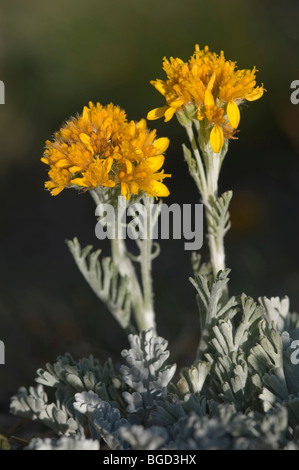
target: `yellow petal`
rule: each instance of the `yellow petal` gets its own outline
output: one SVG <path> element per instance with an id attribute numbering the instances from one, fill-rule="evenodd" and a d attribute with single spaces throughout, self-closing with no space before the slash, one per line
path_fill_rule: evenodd
<path id="1" fill-rule="evenodd" d="M 52 196 L 56 196 L 64 189 L 63 187 L 61 188 L 62 187 L 57 188 L 59 187 L 53 189 L 51 190 L 51 194 Z"/>
<path id="2" fill-rule="evenodd" d="M 237 129 L 240 119 L 240 113 L 239 108 L 235 101 L 231 100 L 228 104 L 227 107 L 227 115 L 229 122 L 232 127 L 232 128 Z"/>
<path id="3" fill-rule="evenodd" d="M 129 126 L 129 133 L 131 137 L 134 137 L 135 136 L 136 126 L 135 122 L 132 120 L 131 119 Z"/>
<path id="4" fill-rule="evenodd" d="M 210 134 L 210 143 L 212 148 L 215 153 L 219 153 L 223 145 L 224 141 L 223 131 L 219 125 L 215 124 Z"/>
<path id="5" fill-rule="evenodd" d="M 209 107 L 214 106 L 215 102 L 214 103 L 214 98 L 210 90 L 208 89 L 207 88 L 205 92 L 204 103 L 206 107 Z"/>
<path id="6" fill-rule="evenodd" d="M 79 136 L 81 141 L 86 145 L 90 145 L 90 138 L 87 134 L 83 133 L 79 133 L 81 134 Z"/>
<path id="7" fill-rule="evenodd" d="M 162 137 L 160 138 L 159 138 L 154 141 L 154 145 L 158 152 L 162 154 L 164 152 L 165 152 L 169 145 L 170 140 L 166 137 Z"/>
<path id="8" fill-rule="evenodd" d="M 107 187 L 115 187 L 115 182 L 111 180 L 107 180 L 106 182 L 102 183 L 102 186 Z"/>
<path id="9" fill-rule="evenodd" d="M 205 116 L 204 112 L 202 112 L 198 107 L 197 112 L 197 119 L 201 121 Z"/>
<path id="10" fill-rule="evenodd" d="M 66 167 L 70 164 L 69 160 L 65 159 L 61 159 L 59 160 L 55 163 L 55 167 L 60 168 Z"/>
<path id="11" fill-rule="evenodd" d="M 175 114 L 176 110 L 176 108 L 170 107 L 169 107 L 165 113 L 165 117 L 164 121 L 166 122 L 170 121 L 174 114 Z"/>
<path id="12" fill-rule="evenodd" d="M 131 162 L 129 161 L 131 160 L 125 159 L 126 171 L 127 169 L 127 174 L 131 174 L 132 172 L 133 167 Z"/>
<path id="13" fill-rule="evenodd" d="M 167 92 L 168 89 L 166 83 L 160 80 L 155 80 L 157 81 L 153 81 L 149 82 L 159 91 L 164 97 Z"/>
<path id="14" fill-rule="evenodd" d="M 170 106 L 176 109 L 178 109 L 183 106 L 184 102 L 185 101 L 179 98 L 170 102 Z"/>
<path id="15" fill-rule="evenodd" d="M 247 101 L 254 101 L 262 97 L 265 90 L 263 87 L 263 86 L 259 87 L 258 87 L 255 89 L 249 94 L 245 97 Z"/>
<path id="16" fill-rule="evenodd" d="M 137 127 L 139 129 L 146 129 L 146 120 L 143 118 L 138 122 Z"/>
<path id="17" fill-rule="evenodd" d="M 82 118 L 83 116 L 83 120 L 86 124 L 88 122 L 89 118 L 89 109 L 85 106 L 84 105 L 83 111 Z"/>
<path id="18" fill-rule="evenodd" d="M 55 183 L 54 182 L 50 180 L 51 181 L 46 181 L 44 184 L 45 188 L 49 190 L 50 189 L 54 187 L 55 187 Z"/>
<path id="19" fill-rule="evenodd" d="M 159 170 L 162 166 L 164 162 L 165 158 L 163 155 L 157 155 L 159 156 L 150 157 L 143 163 L 139 164 L 146 166 L 150 168 L 152 172 L 155 172 Z"/>
<path id="20" fill-rule="evenodd" d="M 133 181 L 130 185 L 130 190 L 132 194 L 137 195 L 139 190 L 139 185 L 135 182 Z"/>
<path id="21" fill-rule="evenodd" d="M 113 157 L 109 157 L 105 160 L 105 164 L 107 173 L 109 173 L 111 169 L 113 162 Z"/>
<path id="22" fill-rule="evenodd" d="M 215 81 L 216 75 L 214 72 L 211 77 L 207 86 L 207 90 L 212 91 Z"/>
<path id="23" fill-rule="evenodd" d="M 68 169 L 71 173 L 75 173 L 81 171 L 82 169 L 81 167 L 77 166 L 73 166 Z"/>
<path id="24" fill-rule="evenodd" d="M 89 186 L 85 183 L 83 178 L 76 178 L 70 181 L 72 182 L 70 183 L 80 186 L 86 187 Z"/>
<path id="25" fill-rule="evenodd" d="M 169 109 L 169 106 L 165 105 L 165 106 L 158 108 L 156 108 L 150 111 L 147 115 L 147 119 L 149 120 L 153 120 L 158 119 L 164 116 L 165 112 Z"/>
<path id="26" fill-rule="evenodd" d="M 83 133 L 80 133 L 79 137 L 81 141 L 91 153 L 93 156 L 94 152 L 93 149 L 90 143 L 90 138 L 87 134 Z"/>
<path id="27" fill-rule="evenodd" d="M 123 195 L 126 199 L 127 200 L 129 199 L 130 193 L 128 185 L 124 182 L 121 182 L 121 191 L 122 197 Z"/>
<path id="28" fill-rule="evenodd" d="M 158 181 L 152 181 L 150 184 L 150 189 L 155 196 L 158 197 L 165 197 L 169 196 L 170 193 L 167 187 L 162 183 Z"/>

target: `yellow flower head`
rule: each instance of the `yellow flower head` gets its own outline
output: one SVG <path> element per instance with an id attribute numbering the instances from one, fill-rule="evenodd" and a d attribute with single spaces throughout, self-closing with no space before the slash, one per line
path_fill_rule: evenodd
<path id="1" fill-rule="evenodd" d="M 98 103 L 94 105 L 90 102 L 88 107 L 84 107 L 82 115 L 70 119 L 54 136 L 54 141 L 46 141 L 46 147 L 42 161 L 50 166 L 49 174 L 50 180 L 45 183 L 45 187 L 50 190 L 52 195 L 58 195 L 65 187 L 75 187 L 87 190 L 99 187 L 119 187 L 121 194 L 128 199 L 131 193 L 135 195 L 142 191 L 151 196 L 159 197 L 168 196 L 169 192 L 166 186 L 162 182 L 165 177 L 171 177 L 160 170 L 164 161 L 163 154 L 169 146 L 169 138 L 156 138 L 156 130 L 151 131 L 147 129 L 145 118 L 137 123 L 133 121 L 128 122 L 125 112 L 111 103 L 105 107 Z"/>
<path id="2" fill-rule="evenodd" d="M 187 111 L 190 117 L 190 105 L 192 109 L 192 119 L 202 122 L 203 128 L 208 130 L 212 149 L 216 153 L 220 152 L 225 139 L 233 138 L 240 121 L 239 105 L 245 100 L 252 101 L 259 99 L 265 91 L 263 85 L 256 87 L 256 71 L 255 66 L 252 70 L 246 69 L 238 70 L 235 62 L 225 59 L 223 51 L 219 54 L 210 52 L 207 45 L 202 51 L 197 44 L 194 53 L 187 63 L 178 58 L 163 59 L 163 68 L 167 76 L 167 81 L 156 79 L 150 83 L 165 97 L 167 105 L 154 109 L 148 113 L 147 119 L 152 120 L 164 117 L 166 122 L 170 120 L 176 112 Z"/>

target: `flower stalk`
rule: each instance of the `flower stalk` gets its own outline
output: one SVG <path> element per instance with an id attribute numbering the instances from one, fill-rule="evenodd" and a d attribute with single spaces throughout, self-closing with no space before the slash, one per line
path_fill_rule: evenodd
<path id="1" fill-rule="evenodd" d="M 218 180 L 222 162 L 227 152 L 227 144 L 222 148 L 220 156 L 215 154 L 211 148 L 207 145 L 203 146 L 202 157 L 200 150 L 200 143 L 203 142 L 199 133 L 197 140 L 194 133 L 194 127 L 190 121 L 184 125 L 191 145 L 196 165 L 192 165 L 191 160 L 185 157 L 191 174 L 199 190 L 202 202 L 205 206 L 210 257 L 214 278 L 216 278 L 217 272 L 225 270 L 224 231 L 220 230 L 215 223 L 215 219 L 213 216 L 213 208 L 218 198 Z M 178 121 L 182 124 L 182 119 Z"/>
<path id="2" fill-rule="evenodd" d="M 163 180 L 170 177 L 162 168 L 165 160 L 164 153 L 168 149 L 169 141 L 167 137 L 156 138 L 156 131 L 147 129 L 146 119 L 142 119 L 138 122 L 128 121 L 125 112 L 111 103 L 106 106 L 91 103 L 83 109 L 82 114 L 68 120 L 59 131 L 55 133 L 52 141 L 46 141 L 46 146 L 42 161 L 49 166 L 49 180 L 44 184 L 54 197 L 68 187 L 83 191 L 89 191 L 99 210 L 104 208 L 105 203 L 110 202 L 116 216 L 113 236 L 109 237 L 111 242 L 111 257 L 99 259 L 100 250 L 90 253 L 92 247 L 88 246 L 82 250 L 77 239 L 67 243 L 82 274 L 98 297 L 102 300 L 118 322 L 128 333 L 134 326 L 130 323 L 131 311 L 139 331 L 150 329 L 155 332 L 156 328 L 151 271 L 152 260 L 160 250 L 153 250 L 153 241 L 150 226 L 146 227 L 146 237 L 135 238 L 140 253 L 137 257 L 128 251 L 122 233 L 118 233 L 123 207 L 134 200 L 143 200 L 145 211 L 151 211 L 151 198 L 166 197 L 170 194 Z M 140 263 L 140 277 L 136 271 L 133 261 Z M 120 209 L 117 201 L 120 197 L 122 202 Z M 148 216 L 145 220 L 150 223 Z"/>
<path id="3" fill-rule="evenodd" d="M 209 50 L 208 45 L 201 49 L 197 43 L 193 54 L 187 62 L 179 58 L 163 59 L 163 68 L 167 76 L 166 80 L 157 79 L 150 82 L 164 98 L 166 102 L 163 106 L 149 111 L 147 118 L 153 120 L 164 117 L 165 122 L 170 121 L 175 114 L 180 124 L 185 128 L 190 142 L 193 154 L 183 145 L 184 155 L 189 167 L 190 173 L 196 184 L 206 211 L 210 257 L 214 277 L 215 279 L 219 271 L 224 271 L 225 265 L 224 237 L 230 226 L 228 208 L 232 193 L 228 192 L 218 196 L 218 181 L 222 163 L 227 152 L 229 140 L 235 139 L 240 120 L 240 105 L 245 101 L 255 101 L 262 97 L 265 90 L 263 86 L 256 86 L 256 68 L 237 70 L 236 62 L 225 59 L 223 51 L 218 54 Z M 196 128 L 197 137 L 193 134 Z"/>
<path id="4" fill-rule="evenodd" d="M 156 328 L 155 314 L 153 300 L 152 261 L 159 253 L 152 253 L 153 247 L 152 235 L 150 229 L 150 225 L 151 221 L 150 217 L 146 217 L 145 238 L 136 238 L 136 243 L 140 252 L 139 256 L 135 256 L 128 251 L 125 241 L 118 232 L 119 228 L 119 224 L 115 222 L 115 235 L 111 240 L 111 254 L 113 263 L 117 268 L 120 275 L 128 278 L 128 291 L 130 292 L 133 315 L 139 332 L 140 331 L 151 328 L 155 333 Z M 101 196 L 101 190 L 94 189 L 90 191 L 92 197 L 97 206 L 102 203 Z M 151 211 L 152 199 L 146 196 L 142 198 L 147 215 Z M 140 263 L 142 287 L 141 287 L 135 267 L 132 261 Z M 119 207 L 117 204 L 115 208 L 116 214 L 116 220 L 121 219 L 121 214 L 119 214 Z"/>

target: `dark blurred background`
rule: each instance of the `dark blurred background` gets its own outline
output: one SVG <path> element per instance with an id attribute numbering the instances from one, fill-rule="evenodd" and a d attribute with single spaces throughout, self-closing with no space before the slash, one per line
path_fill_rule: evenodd
<path id="1" fill-rule="evenodd" d="M 127 346 L 126 337 L 80 275 L 65 245 L 65 239 L 77 236 L 82 244 L 101 245 L 94 235 L 95 219 L 93 202 L 89 196 L 66 190 L 56 198 L 42 189 L 47 174 L 45 165 L 40 162 L 45 140 L 70 116 L 78 112 L 91 100 L 107 104 L 111 101 L 125 109 L 129 119 L 139 120 L 151 109 L 163 105 L 163 99 L 148 82 L 152 79 L 165 77 L 161 67 L 163 56 L 178 56 L 187 61 L 197 43 L 218 52 L 223 49 L 227 58 L 237 61 L 240 68 L 258 67 L 258 84 L 263 83 L 268 91 L 261 100 L 243 106 L 238 140 L 231 143 L 221 176 L 221 192 L 233 188 L 234 196 L 231 208 L 232 228 L 226 239 L 227 265 L 232 269 L 230 291 L 235 294 L 245 292 L 253 296 L 290 296 L 292 310 L 299 310 L 299 232 L 298 215 L 299 193 L 299 107 L 290 103 L 290 83 L 299 77 L 299 54 L 298 31 L 299 3 L 294 1 L 180 0 L 89 0 L 16 1 L 1 0 L 0 77 L 6 85 L 6 104 L 0 106 L 0 192 L 1 196 L 0 267 L 0 338 L 6 344 L 6 366 L 0 366 L 0 406 L 6 411 L 9 397 L 19 386 L 33 383 L 35 369 L 69 350 L 76 358 L 92 353 L 102 359 L 112 356 L 118 361 L 120 349 Z M 161 256 L 154 263 L 158 332 L 169 340 L 173 360 L 185 365 L 193 360 L 198 339 L 198 315 L 194 291 L 187 278 L 191 275 L 190 253 L 183 250 L 183 241 L 163 241 Z M 168 182 L 171 193 L 168 203 L 197 202 L 198 196 L 182 156 L 181 145 L 187 138 L 174 118 L 167 125 L 161 119 L 148 125 L 157 128 L 159 136 L 169 136 L 171 141 L 165 167 L 173 176 Z M 206 242 L 201 252 L 207 256 Z"/>

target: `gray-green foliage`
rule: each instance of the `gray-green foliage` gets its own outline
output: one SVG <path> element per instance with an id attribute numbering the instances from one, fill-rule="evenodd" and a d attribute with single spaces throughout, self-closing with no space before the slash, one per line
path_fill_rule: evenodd
<path id="1" fill-rule="evenodd" d="M 213 234 L 217 244 L 226 234 L 231 226 L 229 213 L 228 211 L 230 202 L 232 198 L 232 191 L 227 191 L 219 197 L 215 198 L 209 200 L 207 207 L 207 216 L 210 217 L 211 222 L 209 225 L 209 233 Z"/>
<path id="2" fill-rule="evenodd" d="M 45 370 L 39 369 L 35 380 L 38 384 L 36 387 L 20 388 L 18 392 L 11 400 L 11 412 L 19 416 L 41 422 L 50 428 L 58 434 L 62 434 L 68 436 L 79 434 L 84 435 L 84 417 L 73 408 L 74 396 L 77 392 L 87 391 L 92 390 L 105 400 L 113 404 L 121 407 L 123 402 L 121 396 L 122 384 L 110 360 L 102 366 L 91 356 L 76 362 L 69 353 L 64 356 L 58 358 L 56 363 L 52 364 L 47 364 Z"/>
<path id="3" fill-rule="evenodd" d="M 11 407 L 13 413 L 42 422 L 62 437 L 56 443 L 51 441 L 33 441 L 28 448 L 70 448 L 84 445 L 84 436 L 90 436 L 99 443 L 102 439 L 111 449 L 278 449 L 299 449 L 299 366 L 296 362 L 296 343 L 299 339 L 299 316 L 290 312 L 288 299 L 260 298 L 258 304 L 245 294 L 224 301 L 223 293 L 228 280 L 229 271 L 220 272 L 214 282 L 200 268 L 192 282 L 197 291 L 201 322 L 201 339 L 194 365 L 181 369 L 179 381 L 174 380 L 175 366 L 168 363 L 167 341 L 155 335 L 152 330 L 143 331 L 138 335 L 129 335 L 130 348 L 121 352 L 125 363 L 117 368 L 109 360 L 102 366 L 92 357 L 77 362 L 68 354 L 37 372 L 37 387 L 22 388 L 12 400 Z M 96 445 L 86 440 L 86 449 Z"/>
<path id="4" fill-rule="evenodd" d="M 117 265 L 115 265 L 110 257 L 105 257 L 100 261 L 101 250 L 92 251 L 93 246 L 89 245 L 82 249 L 77 238 L 72 239 L 74 240 L 66 241 L 79 269 L 83 276 L 95 293 L 104 303 L 115 318 L 125 330 L 128 326 L 130 321 L 131 309 L 131 297 L 128 288 L 128 277 L 120 275 Z"/>
<path id="5" fill-rule="evenodd" d="M 119 438 L 119 428 L 127 424 L 127 420 L 121 417 L 120 409 L 116 408 L 113 408 L 109 402 L 101 400 L 96 393 L 90 391 L 76 394 L 75 397 L 74 409 L 81 413 L 83 415 L 87 417 L 93 436 L 99 435 L 111 449 L 117 450 L 126 448 L 125 443 Z"/>
<path id="6" fill-rule="evenodd" d="M 67 436 L 74 435 L 78 433 L 82 435 L 84 434 L 82 417 L 72 409 L 73 398 L 73 394 L 58 388 L 55 392 L 55 399 L 52 401 L 41 384 L 36 387 L 29 387 L 28 391 L 25 387 L 21 387 L 16 395 L 12 397 L 11 404 L 11 412 L 26 419 L 31 419 L 42 423 L 58 434 L 63 434 Z"/>
<path id="7" fill-rule="evenodd" d="M 140 420 L 146 422 L 151 411 L 156 405 L 157 400 L 164 400 L 167 396 L 166 388 L 175 373 L 176 366 L 165 365 L 170 353 L 167 350 L 167 341 L 162 338 L 153 335 L 151 330 L 140 332 L 140 335 L 129 335 L 131 349 L 122 351 L 122 356 L 126 359 L 127 365 L 123 365 L 120 370 L 122 375 L 123 382 L 131 389 L 122 394 L 127 404 L 127 411 L 139 417 Z"/>

